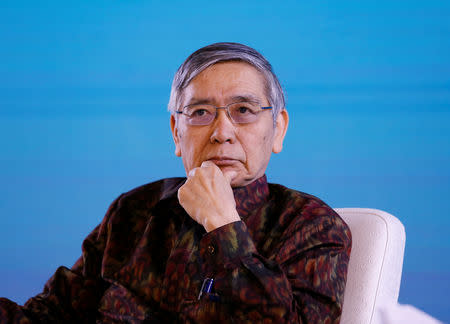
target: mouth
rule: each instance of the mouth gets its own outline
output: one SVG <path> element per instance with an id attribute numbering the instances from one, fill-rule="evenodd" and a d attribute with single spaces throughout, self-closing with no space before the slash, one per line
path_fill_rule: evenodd
<path id="1" fill-rule="evenodd" d="M 239 160 L 230 157 L 224 156 L 220 156 L 222 157 L 212 157 L 207 160 L 210 161 L 217 165 L 218 166 L 230 166 L 240 161 L 237 161 Z"/>

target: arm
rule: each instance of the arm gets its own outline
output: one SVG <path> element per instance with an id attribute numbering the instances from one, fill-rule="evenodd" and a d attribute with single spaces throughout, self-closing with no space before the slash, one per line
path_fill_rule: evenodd
<path id="1" fill-rule="evenodd" d="M 204 237 L 201 243 L 201 253 L 206 261 L 204 271 L 205 275 L 215 278 L 215 291 L 228 306 L 228 315 L 234 319 L 236 323 L 244 323 L 249 320 L 256 321 L 263 320 L 274 323 L 338 323 L 341 314 L 350 246 L 349 232 L 343 227 L 339 228 L 334 225 L 317 232 L 317 223 L 304 230 L 295 229 L 295 224 L 284 233 L 279 251 L 268 259 L 261 256 L 256 249 L 246 227 L 243 222 L 236 222 L 220 228 Z M 202 303 L 212 303 L 207 297 L 202 299 Z M 210 246 L 215 247 L 212 254 Z"/>
<path id="2" fill-rule="evenodd" d="M 237 323 L 263 321 L 278 323 L 338 323 L 341 312 L 351 241 L 350 232 L 344 222 L 336 215 L 332 209 L 316 199 L 311 199 L 300 208 L 276 212 L 292 214 L 291 221 L 278 230 L 276 237 L 267 236 L 268 241 L 274 239 L 274 245 L 271 249 L 264 248 L 264 257 L 258 251 L 244 221 L 228 219 L 226 215 L 233 215 L 233 206 L 219 206 L 220 202 L 228 201 L 225 189 L 218 197 L 208 197 L 219 181 L 209 174 L 214 184 L 208 188 L 208 175 L 207 170 L 196 170 L 179 192 L 180 202 L 191 217 L 204 226 L 208 233 L 202 239 L 200 245 L 200 253 L 204 261 L 202 271 L 204 278 L 214 278 L 212 295 L 204 294 L 199 303 L 185 310 L 186 316 L 197 320 L 214 318 L 228 322 L 231 318 Z M 221 210 L 228 211 L 221 220 L 227 220 L 224 225 L 210 228 L 207 224 L 219 224 L 215 219 Z M 274 217 L 284 218 L 281 214 Z"/>
<path id="3" fill-rule="evenodd" d="M 101 225 L 97 226 L 84 241 L 82 247 L 82 256 L 71 269 L 64 267 L 59 267 L 55 273 L 47 282 L 42 293 L 28 300 L 23 307 L 5 298 L 0 298 L 0 323 L 77 323 L 94 322 L 98 302 L 107 286 L 100 276 L 102 254 L 105 244 L 106 228 L 107 220 L 114 214 L 118 200 L 118 198 L 110 207 Z"/>

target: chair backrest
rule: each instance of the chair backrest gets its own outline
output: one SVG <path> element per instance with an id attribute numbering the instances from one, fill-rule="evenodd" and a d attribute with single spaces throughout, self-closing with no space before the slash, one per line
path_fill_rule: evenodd
<path id="1" fill-rule="evenodd" d="M 352 250 L 349 263 L 341 324 L 368 324 L 373 323 L 374 315 L 377 308 L 397 303 L 399 293 L 402 270 L 405 241 L 405 231 L 401 222 L 394 216 L 381 210 L 361 208 L 335 208 L 336 212 L 341 216 L 348 225 L 352 233 Z"/>

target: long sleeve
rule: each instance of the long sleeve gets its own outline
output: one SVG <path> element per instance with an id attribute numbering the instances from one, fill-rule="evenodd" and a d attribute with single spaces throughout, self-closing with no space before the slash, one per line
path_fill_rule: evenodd
<path id="1" fill-rule="evenodd" d="M 46 285 L 42 293 L 31 299 L 22 307 L 6 299 L 0 299 L 0 323 L 131 323 L 161 322 L 166 323 L 338 323 L 342 309 L 347 269 L 351 246 L 351 235 L 347 226 L 332 209 L 315 197 L 277 185 L 268 186 L 264 176 L 248 186 L 234 190 L 240 221 L 223 226 L 209 233 L 187 215 L 176 197 L 177 188 L 186 180 L 182 178 L 167 179 L 142 186 L 122 195 L 111 205 L 102 222 L 84 241 L 82 256 L 71 269 L 60 267 Z M 209 288 L 203 291 L 202 287 L 205 283 Z"/>
<path id="2" fill-rule="evenodd" d="M 201 241 L 200 252 L 205 261 L 204 270 L 205 277 L 214 278 L 214 292 L 212 299 L 207 293 L 195 310 L 191 309 L 189 313 L 197 315 L 203 312 L 206 319 L 213 313 L 219 314 L 217 319 L 235 323 L 252 323 L 256 322 L 273 323 L 338 323 L 342 309 L 343 297 L 345 287 L 347 267 L 351 246 L 351 234 L 346 225 L 329 207 L 325 208 L 314 201 L 304 217 L 298 217 L 285 228 L 276 246 L 267 257 L 263 257 L 258 251 L 245 223 L 241 221 L 229 224 L 207 234 Z M 272 243 L 270 238 L 262 244 L 262 249 Z M 225 313 L 227 317 L 221 318 Z"/>
<path id="3" fill-rule="evenodd" d="M 100 277 L 102 257 L 102 252 L 105 246 L 106 224 L 115 211 L 118 199 L 111 204 L 101 225 L 97 226 L 84 241 L 82 247 L 82 256 L 71 269 L 64 267 L 59 267 L 51 278 L 46 282 L 43 292 L 29 299 L 23 307 L 5 298 L 0 298 L 0 324 L 13 323 L 21 324 L 34 323 L 94 323 L 98 303 L 106 287 L 106 283 Z"/>

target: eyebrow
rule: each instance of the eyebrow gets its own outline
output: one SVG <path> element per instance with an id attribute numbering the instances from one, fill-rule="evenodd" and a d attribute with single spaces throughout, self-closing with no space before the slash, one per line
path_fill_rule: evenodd
<path id="1" fill-rule="evenodd" d="M 213 100 L 209 98 L 196 98 L 194 97 L 190 99 L 186 106 L 192 105 L 203 104 L 212 104 Z"/>
<path id="2" fill-rule="evenodd" d="M 230 101 L 230 103 L 239 102 L 255 102 L 259 104 L 261 100 L 257 97 L 251 94 L 244 94 L 242 95 L 232 96 L 228 98 Z M 214 104 L 214 100 L 211 98 L 198 98 L 192 97 L 194 98 L 191 98 L 186 106 L 190 105 L 203 104 Z"/>
<path id="3" fill-rule="evenodd" d="M 260 99 L 257 97 L 253 95 L 249 94 L 244 94 L 246 95 L 240 95 L 231 97 L 232 102 L 246 102 L 250 101 L 258 103 L 260 103 Z"/>

